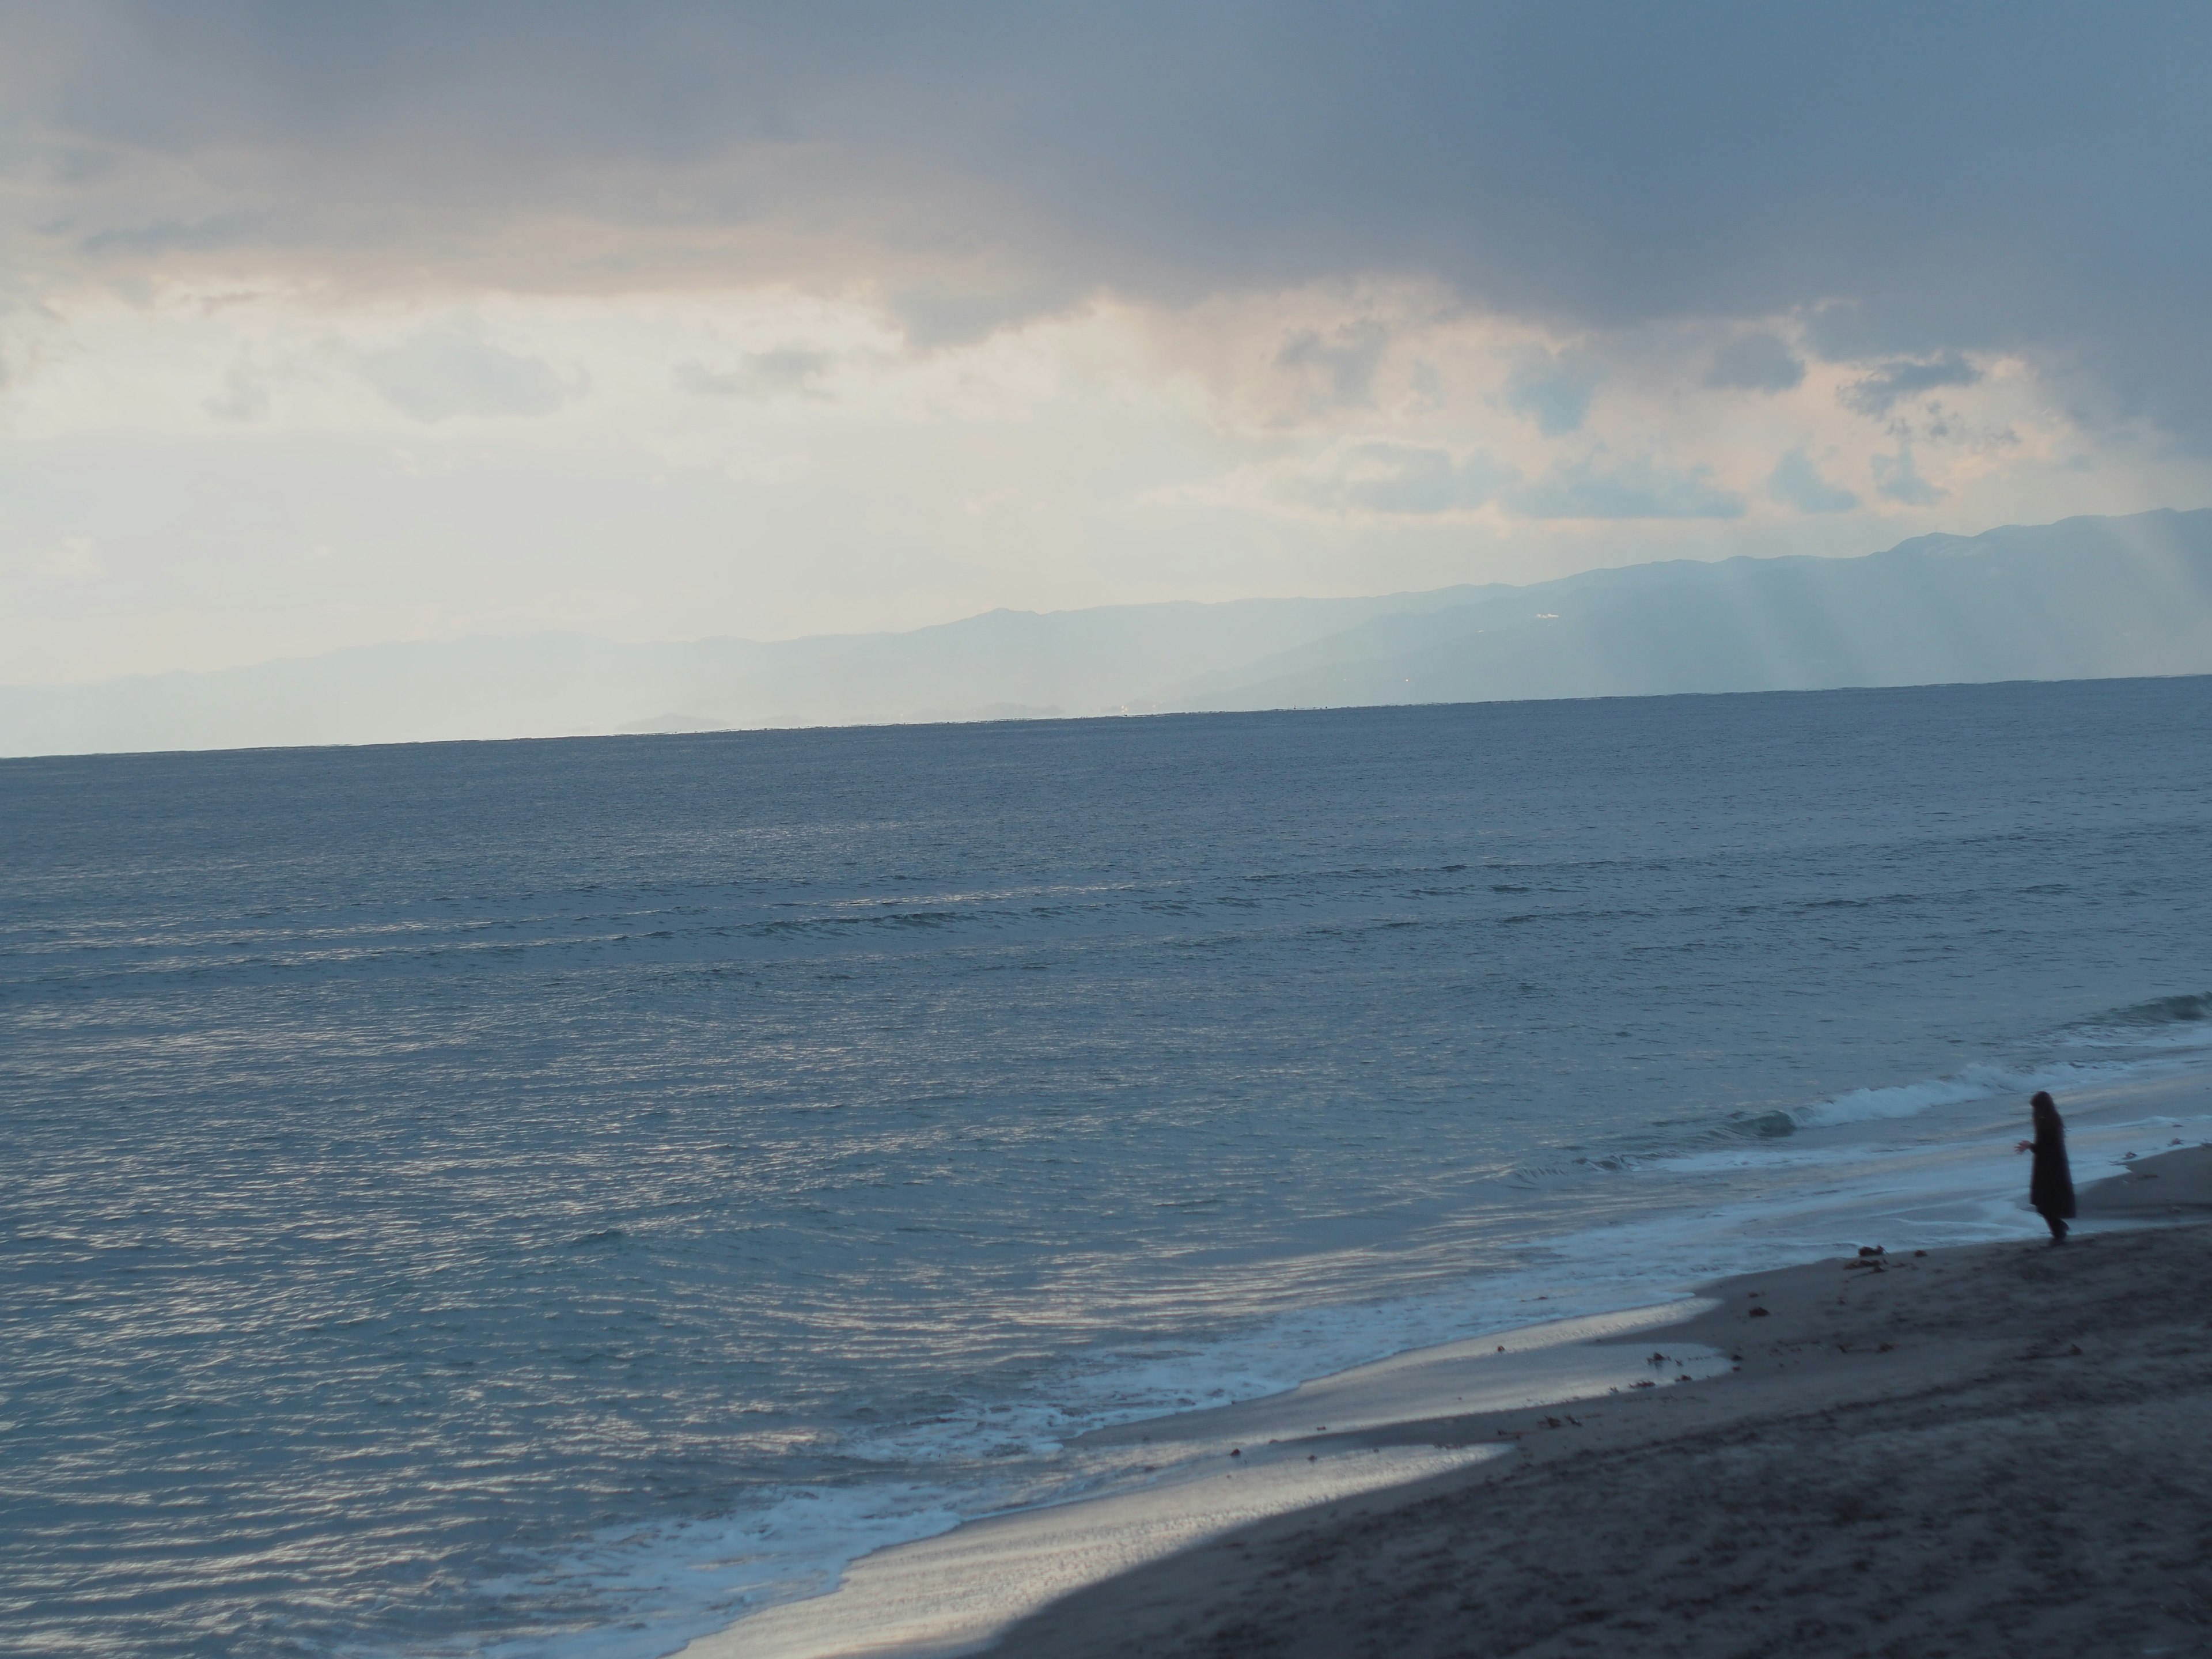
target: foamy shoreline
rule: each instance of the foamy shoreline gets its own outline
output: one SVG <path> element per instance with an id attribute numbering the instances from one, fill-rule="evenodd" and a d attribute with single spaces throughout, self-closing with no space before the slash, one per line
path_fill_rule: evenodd
<path id="1" fill-rule="evenodd" d="M 1158 1485 L 996 1516 L 860 1559 L 832 1595 L 763 1611 L 684 1650 L 693 1659 L 829 1659 L 830 1655 L 897 1654 L 907 1659 L 977 1651 L 1004 1638 L 1009 1652 L 1066 1650 L 1023 1633 L 1056 1617 L 1047 1602 L 1082 1603 L 1218 1553 L 1220 1540 L 1291 1525 L 1327 1526 L 1325 1507 L 1356 1504 L 1363 1515 L 1395 1513 L 1434 1491 L 1498 1478 L 1500 1447 L 1516 1448 L 1515 1468 L 1560 1432 L 1585 1449 L 1630 1437 L 1640 1443 L 1681 1419 L 1676 1404 L 1711 1406 L 1713 1390 L 1656 1386 L 1726 1377 L 1740 1394 L 1746 1377 L 1731 1368 L 1747 1328 L 1771 1341 L 1793 1328 L 1788 1322 L 1753 1325 L 1727 1301 L 1678 1301 L 1626 1312 L 1533 1326 L 1409 1352 L 1254 1402 L 1139 1422 L 1084 1437 L 1078 1447 L 1158 1446 Z M 2136 1177 L 2107 1184 L 2086 1206 L 2118 1220 L 2149 1218 L 2142 1204 L 2204 1201 L 2209 1153 L 2140 1162 Z M 1776 1365 L 1792 1391 L 1850 1389 L 1863 1380 L 1801 1357 Z M 1748 1276 L 1707 1289 L 1729 1299 L 1753 1281 L 1770 1288 L 1829 1280 L 1832 1261 Z M 1946 1250 L 1890 1263 L 1882 1282 L 1940 1272 L 2006 1244 Z"/>
<path id="2" fill-rule="evenodd" d="M 1716 1304 L 1668 1335 L 1724 1346 L 1742 1364 L 1692 1389 L 1655 1389 L 1574 1411 L 1510 1413 L 1408 1427 L 1441 1439 L 1515 1435 L 1517 1456 L 1324 1510 L 1280 1517 L 1062 1599 L 991 1646 L 1007 1659 L 1124 1655 L 1566 1654 L 1595 1644 L 1623 1651 L 1705 1656 L 1792 1647 L 1836 1654 L 2202 1653 L 2212 1626 L 2212 1577 L 2196 1552 L 2212 1501 L 2212 1470 L 2174 1450 L 2212 1443 L 2212 1389 L 2201 1296 L 2212 1252 L 2212 1148 L 2155 1157 L 2082 1193 L 2085 1231 L 2063 1251 L 2033 1240 L 1808 1264 L 1709 1286 Z"/>
<path id="3" fill-rule="evenodd" d="M 1425 1436 L 1419 1429 L 1474 1412 L 1516 1411 L 1723 1374 L 1730 1363 L 1717 1349 L 1674 1340 L 1674 1328 L 1711 1304 L 1690 1297 L 1641 1309 L 1555 1322 L 1410 1352 L 1252 1401 L 1146 1419 L 1080 1437 L 1071 1450 L 1144 1447 L 1158 1458 L 1149 1482 L 1101 1495 L 984 1517 L 938 1535 L 879 1550 L 853 1563 L 832 1594 L 769 1608 L 683 1650 L 692 1659 L 820 1659 L 849 1654 L 950 1655 L 974 1651 L 1057 1597 L 1266 1518 L 1432 1479 L 1504 1454 L 1510 1444 Z M 1653 1340 L 1666 1346 L 1668 1364 L 1654 1366 L 1645 1351 Z"/>
<path id="4" fill-rule="evenodd" d="M 1595 1305 L 1626 1310 L 1530 1325 L 1542 1302 L 1523 1288 L 1521 1324 L 1474 1322 L 1475 1336 L 1420 1346 L 1237 1404 L 1147 1416 L 1080 1435 L 1066 1443 L 1069 1486 L 1104 1490 L 1119 1511 L 1099 1510 L 1097 1498 L 1077 1495 L 906 1535 L 846 1560 L 830 1594 L 762 1609 L 693 1641 L 694 1654 L 833 1654 L 871 1650 L 868 1632 L 896 1629 L 920 1584 L 935 1611 L 911 1613 L 943 1638 L 888 1651 L 940 1652 L 972 1649 L 1023 1611 L 1081 1583 L 1065 1565 L 1079 1558 L 1089 1577 L 1105 1577 L 1244 1521 L 1430 1473 L 1401 1461 L 1411 1450 L 1437 1450 L 1420 1425 L 1456 1415 L 1578 1399 L 1626 1385 L 1651 1347 L 1628 1356 L 1591 1345 L 1607 1321 L 1645 1330 L 1694 1313 L 1686 1297 L 1694 1284 L 1826 1256 L 1874 1239 L 1911 1246 L 2040 1235 L 2040 1224 L 2021 1207 L 2021 1161 L 2012 1156 L 2009 1103 L 1989 1101 L 1914 1150 L 1898 1146 L 1880 1164 L 1838 1165 L 1843 1185 L 1773 1213 L 1715 1212 L 1686 1234 L 1670 1223 L 1620 1227 L 1592 1236 L 1548 1287 L 1555 1293 L 1594 1273 Z M 2124 1152 L 2163 1146 L 2175 1133 L 2212 1133 L 2212 1085 L 2200 1073 L 2138 1077 L 2069 1094 L 2079 1179 L 2125 1168 Z M 1218 1498 L 1195 1503 L 1189 1484 L 1234 1449 L 1242 1452 Z M 1269 1441 L 1295 1442 L 1308 1488 L 1269 1468 Z M 987 1544 L 1025 1559 L 1026 1590 L 988 1561 Z M 1373 1458 L 1379 1445 L 1397 1467 L 1346 1465 L 1347 1454 Z M 988 1591 L 959 1591 L 955 1571 L 990 1578 Z M 1051 1549 L 1024 1540 L 1042 1538 L 1041 1516 L 1061 1540 Z M 1112 1543 L 1083 1535 L 1090 1516 Z M 1695 1361 L 1687 1339 L 1662 1346 Z M 1627 1380 L 1605 1368 L 1631 1364 Z"/>

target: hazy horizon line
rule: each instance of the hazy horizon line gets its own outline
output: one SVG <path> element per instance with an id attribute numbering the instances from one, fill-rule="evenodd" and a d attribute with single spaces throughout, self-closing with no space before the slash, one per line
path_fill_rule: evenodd
<path id="1" fill-rule="evenodd" d="M 1538 590 L 1571 582 L 1594 574 L 1674 565 L 1723 565 L 1745 562 L 1849 563 L 1934 540 L 1971 542 L 2010 531 L 2046 528 L 2088 520 L 2122 521 L 2212 511 L 2209 505 L 2193 507 L 2161 507 L 2124 514 L 2071 514 L 2039 524 L 2002 523 L 1970 532 L 1931 531 L 1856 554 L 1729 553 L 1709 559 L 1684 556 L 1595 564 L 1535 582 L 1465 581 L 1430 587 L 1334 593 L 1256 593 L 1212 599 L 1178 599 L 1122 601 L 1044 609 L 1000 605 L 905 628 L 822 631 L 763 637 L 726 633 L 626 639 L 574 628 L 541 628 L 513 633 L 477 632 L 442 635 L 394 636 L 299 653 L 259 657 L 212 667 L 180 667 L 67 680 L 0 682 L 0 690 L 25 691 L 71 690 L 138 681 L 196 678 L 410 647 L 454 647 L 477 643 L 556 639 L 575 640 L 628 650 L 722 644 L 775 647 L 817 641 L 902 638 L 999 616 L 1045 618 L 1109 612 L 1273 604 L 1320 604 L 1426 598 L 1464 589 L 1470 593 Z M 1110 718 L 1107 715 L 1067 715 L 1046 718 Z"/>

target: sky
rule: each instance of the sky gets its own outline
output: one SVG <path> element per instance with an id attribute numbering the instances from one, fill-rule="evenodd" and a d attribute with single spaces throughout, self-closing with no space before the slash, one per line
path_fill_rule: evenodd
<path id="1" fill-rule="evenodd" d="M 992 609 L 1428 589 L 1675 557 L 1863 553 L 1923 532 L 2212 502 L 2211 10 L 2198 5 L 1176 4 L 521 3 L 0 3 L 0 684 L 45 684 L 249 663 L 385 641 L 574 630 L 628 641 L 908 629 Z"/>

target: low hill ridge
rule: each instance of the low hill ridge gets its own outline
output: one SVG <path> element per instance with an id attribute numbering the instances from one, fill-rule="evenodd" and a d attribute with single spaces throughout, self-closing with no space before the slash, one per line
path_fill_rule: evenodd
<path id="1" fill-rule="evenodd" d="M 1042 613 L 1001 610 L 905 633 L 623 645 L 574 634 L 379 645 L 221 672 L 136 677 L 77 686 L 0 688 L 0 754 L 20 755 L 1674 693 L 2212 672 L 2212 508 L 2002 527 L 1974 537 L 1929 534 L 1856 558 L 1782 557 L 1668 562 L 1598 570 L 1525 586 L 1491 584 L 1364 599 L 1178 602 Z"/>

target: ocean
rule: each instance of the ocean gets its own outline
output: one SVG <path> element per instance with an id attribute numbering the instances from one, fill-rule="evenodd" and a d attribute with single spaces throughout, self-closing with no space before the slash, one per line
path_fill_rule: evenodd
<path id="1" fill-rule="evenodd" d="M 1419 1344 L 1662 1299 L 1703 1277 L 1849 1246 L 2033 1235 L 2008 1150 L 2034 1085 L 2123 1103 L 2076 1125 L 2079 1171 L 2203 1127 L 2127 1104 L 2130 1088 L 2212 1072 L 2212 678 L 0 762 L 0 1653 L 641 1657 L 831 1583 L 855 1554 L 974 1516 L 1112 1486 L 1134 1470 L 1063 1449 L 1083 1430 L 1264 1394 Z"/>

